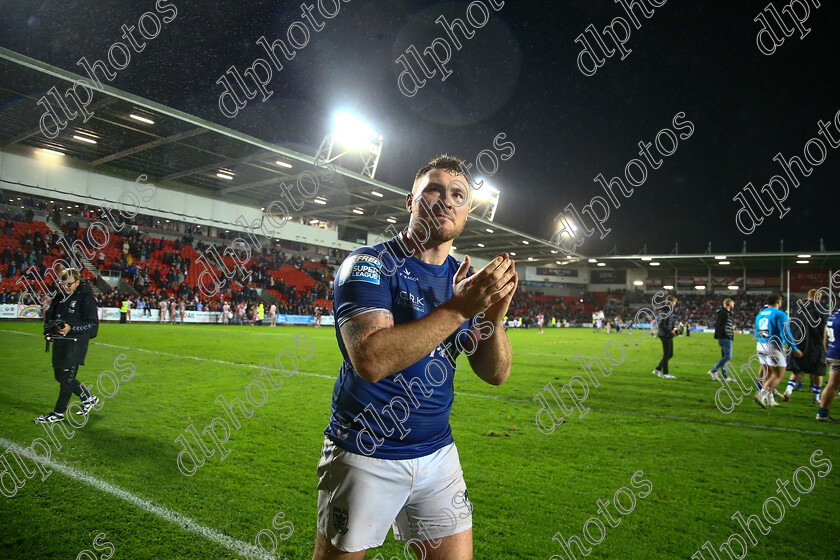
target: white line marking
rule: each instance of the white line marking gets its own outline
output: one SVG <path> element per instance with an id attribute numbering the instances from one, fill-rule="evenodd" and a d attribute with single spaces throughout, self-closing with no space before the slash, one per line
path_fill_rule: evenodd
<path id="1" fill-rule="evenodd" d="M 829 437 L 840 438 L 839 434 L 792 428 L 757 425 L 746 424 L 734 422 L 725 422 L 696 418 L 683 417 L 667 415 L 660 415 L 644 413 L 609 410 L 599 410 L 591 409 L 595 412 L 600 412 L 610 414 L 618 414 L 632 416 L 640 416 L 663 419 L 675 420 L 717 425 L 767 430 L 784 431 Z"/>
<path id="2" fill-rule="evenodd" d="M 201 358 L 193 356 L 170 353 L 157 350 L 153 350 L 108 344 L 106 343 L 91 341 L 90 344 L 126 350 L 136 351 L 162 355 L 178 358 L 192 359 L 192 360 L 218 363 L 222 364 L 257 369 L 261 369 L 257 365 L 238 363 L 227 361 L 205 358 Z M 312 376 L 336 380 L 336 377 L 326 375 L 297 371 L 297 375 Z M 41 338 L 41 335 L 10 330 L 0 329 L 0 332 L 14 333 L 29 336 L 33 336 Z"/>
<path id="3" fill-rule="evenodd" d="M 26 449 L 7 439 L 0 437 L 0 443 L 6 448 L 12 448 L 17 453 L 52 468 L 64 475 L 89 485 L 101 491 L 108 493 L 181 528 L 199 535 L 237 554 L 241 554 L 243 550 L 248 550 L 250 554 L 256 555 L 266 560 L 274 559 L 275 555 L 270 556 L 250 543 L 245 543 L 216 530 L 205 526 L 186 516 L 142 498 L 93 476 L 65 465 L 52 458 L 45 460 L 36 454 L 30 454 Z"/>
<path id="4" fill-rule="evenodd" d="M 840 434 L 790 428 L 755 425 L 731 422 L 723 422 L 711 420 L 636 412 L 590 409 L 594 412 L 610 413 L 623 415 L 684 421 L 725 426 L 792 432 L 830 437 L 840 437 Z M 91 341 L 91 343 L 120 349 L 132 350 L 181 358 L 192 359 L 198 361 L 207 361 L 229 365 L 259 369 L 258 366 L 184 355 L 174 354 L 160 351 L 113 345 Z M 460 392 L 455 391 L 455 395 L 520 403 L 533 404 L 530 400 L 507 397 Z M 304 372 L 296 372 L 299 375 L 311 376 L 335 380 L 336 377 L 326 375 Z M 30 336 L 41 336 L 36 334 L 0 329 L 1 332 L 15 333 Z"/>

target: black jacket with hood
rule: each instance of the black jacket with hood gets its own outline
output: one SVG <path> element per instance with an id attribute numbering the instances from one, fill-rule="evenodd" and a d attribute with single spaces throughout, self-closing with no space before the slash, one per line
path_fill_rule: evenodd
<path id="1" fill-rule="evenodd" d="M 77 342 L 69 341 L 53 341 L 52 363 L 54 368 L 67 368 L 84 364 L 90 338 L 96 337 L 98 329 L 98 307 L 90 285 L 87 280 L 82 279 L 77 289 L 72 292 L 65 300 L 61 300 L 62 295 L 60 290 L 56 295 L 45 315 L 45 321 L 60 320 L 69 325 L 72 329 L 65 335 L 69 338 L 76 338 Z"/>

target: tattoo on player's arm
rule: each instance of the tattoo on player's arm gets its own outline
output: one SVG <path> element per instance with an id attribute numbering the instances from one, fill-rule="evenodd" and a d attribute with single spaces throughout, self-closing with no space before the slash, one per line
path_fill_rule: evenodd
<path id="1" fill-rule="evenodd" d="M 383 309 L 368 312 L 348 320 L 341 326 L 341 333 L 346 347 L 357 348 L 360 343 L 368 336 L 374 332 L 380 330 L 393 327 L 394 324 L 392 312 Z"/>

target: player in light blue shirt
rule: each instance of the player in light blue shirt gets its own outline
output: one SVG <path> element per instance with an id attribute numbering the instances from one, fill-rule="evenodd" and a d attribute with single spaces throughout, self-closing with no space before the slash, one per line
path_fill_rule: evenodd
<path id="1" fill-rule="evenodd" d="M 761 367 L 761 387 L 754 397 L 755 402 L 763 408 L 780 406 L 775 402 L 774 395 L 775 389 L 783 379 L 787 363 L 786 359 L 785 342 L 789 345 L 796 357 L 802 356 L 802 352 L 798 349 L 791 333 L 787 314 L 780 309 L 782 302 L 782 296 L 776 293 L 771 293 L 767 299 L 767 306 L 758 313 L 755 324 L 757 347 L 757 353 Z"/>
<path id="2" fill-rule="evenodd" d="M 820 407 L 816 419 L 818 421 L 833 423 L 840 423 L 840 420 L 836 420 L 830 417 L 829 412 L 829 408 L 834 399 L 840 385 L 840 310 L 835 310 L 829 317 L 826 324 L 823 343 L 826 351 L 826 361 L 830 368 L 829 377 L 829 381 L 821 395 Z M 829 302 L 833 299 L 829 297 Z"/>
<path id="3" fill-rule="evenodd" d="M 512 354 L 502 323 L 519 280 L 513 262 L 507 254 L 500 255 L 478 271 L 471 268 L 468 255 L 461 263 L 450 255 L 454 239 L 462 232 L 467 219 L 472 188 L 459 160 L 443 155 L 419 170 L 405 204 L 411 216 L 408 228 L 390 240 L 356 250 L 342 263 L 333 285 L 336 334 L 343 361 L 333 392 L 331 415 L 318 468 L 318 529 L 313 560 L 364 556 L 364 550 L 381 545 L 391 527 L 397 540 L 407 540 L 419 558 L 428 558 L 436 548 L 436 557 L 472 558 L 471 506 L 448 420 L 454 397 L 454 371 L 466 353 L 471 368 L 485 382 L 498 386 L 509 377 Z"/>

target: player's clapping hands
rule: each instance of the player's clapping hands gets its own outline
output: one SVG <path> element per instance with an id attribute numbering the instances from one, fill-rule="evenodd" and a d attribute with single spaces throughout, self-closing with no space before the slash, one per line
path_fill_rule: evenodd
<path id="1" fill-rule="evenodd" d="M 485 312 L 486 317 L 495 323 L 501 320 L 506 312 L 518 282 L 518 276 L 515 270 L 515 263 L 506 253 L 497 257 L 478 271 L 467 278 L 467 272 L 470 268 L 470 257 L 466 256 L 455 276 L 453 282 L 453 295 L 450 303 L 464 316 L 465 320 L 481 312 Z"/>

